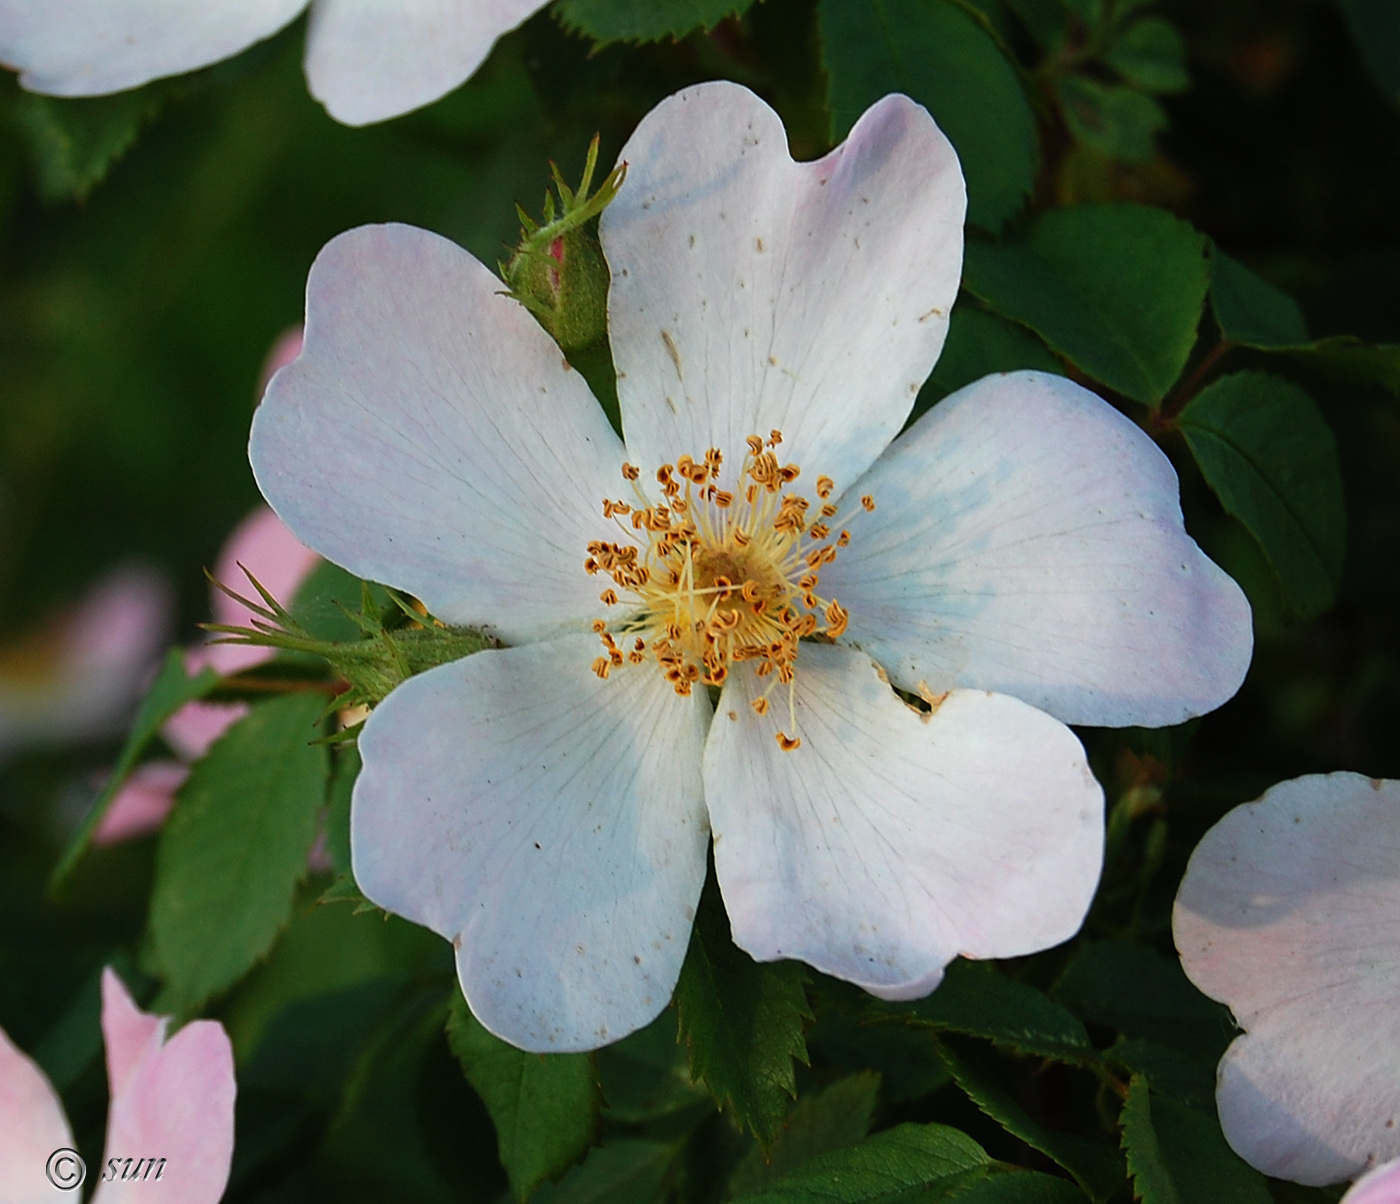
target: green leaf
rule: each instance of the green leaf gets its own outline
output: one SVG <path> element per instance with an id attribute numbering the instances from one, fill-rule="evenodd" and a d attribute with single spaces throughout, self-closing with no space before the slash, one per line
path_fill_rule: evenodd
<path id="1" fill-rule="evenodd" d="M 1148 405 L 1159 401 L 1177 379 L 1193 346 L 1209 280 L 1206 238 L 1165 211 L 1129 203 L 1079 205 L 1052 210 L 1036 220 L 1025 243 L 993 244 L 976 240 L 967 243 L 963 285 L 992 309 L 1033 329 L 1048 345 L 1108 387 Z"/>
<path id="2" fill-rule="evenodd" d="M 1150 1093 L 1144 1076 L 1134 1075 L 1120 1116 L 1121 1138 L 1138 1197 L 1146 1204 L 1269 1204 L 1272 1198 L 1263 1176 L 1246 1164 L 1229 1148 L 1215 1118 L 1169 1098 Z"/>
<path id="3" fill-rule="evenodd" d="M 597 1051 L 595 1059 L 606 1108 L 606 1120 L 630 1124 L 644 1123 L 702 1103 L 708 1111 L 712 1106 L 708 1092 L 691 1081 L 687 1053 L 677 1038 L 676 1014 L 669 1009 L 650 1024 L 615 1043 Z"/>
<path id="4" fill-rule="evenodd" d="M 192 677 L 186 674 L 184 649 L 174 648 L 168 651 L 160 671 L 137 710 L 128 738 L 108 779 L 82 823 L 62 853 L 50 879 L 49 890 L 56 892 L 62 886 L 81 858 L 111 803 L 132 772 L 145 749 L 161 728 L 181 707 L 208 694 L 218 682 L 219 676 L 213 668 L 205 667 Z"/>
<path id="5" fill-rule="evenodd" d="M 310 635 L 320 640 L 354 642 L 364 638 L 364 631 L 349 615 L 361 613 L 363 584 L 361 580 L 339 566 L 325 560 L 315 567 L 290 600 L 281 599 L 297 623 Z M 371 601 L 383 612 L 392 613 L 395 607 L 385 588 L 372 583 L 369 587 Z"/>
<path id="6" fill-rule="evenodd" d="M 1363 59 L 1373 79 L 1384 94 L 1393 102 L 1400 102 L 1400 7 L 1391 0 L 1338 0 Z"/>
<path id="7" fill-rule="evenodd" d="M 1104 1053 L 1105 1061 L 1129 1074 L 1141 1074 L 1146 1076 L 1154 1093 L 1167 1095 L 1193 1106 L 1212 1106 L 1215 1093 L 1215 1069 L 1210 1064 L 1181 1054 L 1157 1042 L 1140 1038 L 1135 1038 L 1119 1042 Z"/>
<path id="8" fill-rule="evenodd" d="M 956 1194 L 957 1204 L 1083 1204 L 1086 1197 L 1071 1181 L 1046 1174 L 1016 1169 L 1008 1172 L 995 1174 Z"/>
<path id="9" fill-rule="evenodd" d="M 500 1159 L 517 1199 L 526 1200 L 544 1180 L 556 1178 L 583 1157 L 596 1137 L 601 1100 L 593 1059 L 589 1054 L 536 1054 L 519 1050 L 487 1031 L 472 1014 L 460 992 L 454 989 L 447 1028 L 450 1045 L 466 1076 L 486 1106 L 496 1128 Z"/>
<path id="10" fill-rule="evenodd" d="M 967 183 L 969 200 L 968 221 L 993 231 L 1018 212 L 1032 189 L 1037 166 L 1038 146 L 1034 114 L 1017 70 L 983 23 L 952 0 L 818 0 L 823 59 L 829 80 L 828 102 L 832 114 L 834 139 L 843 138 L 863 111 L 889 92 L 903 92 L 927 107 L 957 151 Z"/>
<path id="11" fill-rule="evenodd" d="M 705 885 L 689 947 L 675 993 L 680 1029 L 689 1049 L 692 1078 L 704 1082 L 719 1103 L 732 1109 L 737 1120 L 766 1145 L 771 1141 L 796 1093 L 792 1059 L 808 1061 L 802 1027 L 811 1016 L 805 993 L 806 971 L 798 962 L 757 963 L 732 943 L 727 916 L 711 871 Z"/>
<path id="12" fill-rule="evenodd" d="M 347 877 L 352 876 L 350 842 L 350 806 L 354 783 L 361 769 L 361 761 L 358 748 L 353 745 L 346 745 L 337 749 L 327 795 L 327 806 L 325 823 L 326 847 L 334 873 L 338 876 Z"/>
<path id="13" fill-rule="evenodd" d="M 970 1041 L 944 1038 L 940 1043 L 944 1058 L 957 1083 L 979 1109 L 1018 1139 L 1047 1156 L 1071 1174 L 1086 1194 L 1095 1202 L 1106 1201 L 1124 1181 L 1125 1173 L 1122 1160 L 1113 1148 L 1070 1135 L 1051 1131 L 1032 1118 L 1000 1082 L 984 1051 Z"/>
<path id="14" fill-rule="evenodd" d="M 1144 1204 L 1195 1204 L 1181 1199 L 1167 1167 L 1152 1121 L 1152 1108 L 1146 1079 L 1140 1075 L 1132 1077 L 1120 1116 L 1121 1142 L 1134 1183 L 1136 1197 Z"/>
<path id="15" fill-rule="evenodd" d="M 1214 1115 L 1199 1111 L 1173 1099 L 1153 1094 L 1151 1106 L 1151 1120 L 1156 1131 L 1160 1152 L 1177 1188 L 1180 1199 L 1191 1204 L 1271 1204 L 1272 1198 L 1263 1175 L 1246 1164 L 1229 1146 Z"/>
<path id="16" fill-rule="evenodd" d="M 756 1192 L 738 1197 L 745 1204 L 876 1204 L 903 1200 L 917 1191 L 921 1200 L 947 1199 L 989 1175 L 991 1163 L 979 1145 L 961 1131 L 942 1125 L 905 1124 L 885 1131 L 855 1146 L 818 1156 L 776 1182 Z"/>
<path id="17" fill-rule="evenodd" d="M 1063 374 L 1063 367 L 1041 340 L 1025 327 L 982 308 L 973 302 L 965 300 L 953 308 L 947 340 L 933 372 L 920 393 L 912 417 L 917 417 L 943 397 L 991 373 L 1028 369 Z"/>
<path id="18" fill-rule="evenodd" d="M 12 118 L 28 144 L 41 197 L 49 201 L 83 199 L 135 142 L 141 126 L 161 108 L 169 94 L 168 84 L 161 82 L 108 96 L 88 98 L 62 98 L 17 91 L 12 100 Z"/>
<path id="19" fill-rule="evenodd" d="M 877 1012 L 941 1030 L 981 1037 L 1014 1052 L 1077 1064 L 1094 1063 L 1098 1056 L 1081 1022 L 1063 1006 L 1036 989 L 1004 974 L 989 965 L 960 959 L 949 965 L 942 983 L 934 993 L 911 1005 L 885 1005 Z"/>
<path id="20" fill-rule="evenodd" d="M 708 30 L 725 18 L 742 14 L 754 0 L 559 0 L 554 10 L 564 27 L 590 38 L 596 43 L 657 41 L 666 38 L 680 38 L 698 29 Z"/>
<path id="21" fill-rule="evenodd" d="M 586 1160 L 557 1183 L 547 1184 L 532 1198 L 535 1204 L 649 1204 L 666 1199 L 665 1188 L 682 1143 L 639 1139 L 621 1139 L 591 1150 Z"/>
<path id="22" fill-rule="evenodd" d="M 1129 23 L 1104 54 L 1104 61 L 1126 81 L 1148 92 L 1173 93 L 1188 90 L 1192 82 L 1186 64 L 1185 46 L 1175 27 L 1163 17 L 1148 16 Z"/>
<path id="23" fill-rule="evenodd" d="M 946 1085 L 951 1079 L 938 1051 L 935 1038 L 928 1028 L 877 1022 L 822 1005 L 814 1008 L 819 1019 L 807 1036 L 808 1048 L 821 1063 L 851 1070 L 871 1069 L 881 1075 L 880 1099 L 887 1104 L 922 1098 Z"/>
<path id="24" fill-rule="evenodd" d="M 1082 1020 L 1111 1027 L 1130 1037 L 1147 1038 L 1196 1056 L 1212 1068 L 1236 1032 L 1227 1009 L 1202 995 L 1185 976 L 1179 961 L 1144 945 L 1088 941 L 1080 945 L 1055 986 L 1054 997 Z"/>
<path id="25" fill-rule="evenodd" d="M 1070 74 L 1057 79 L 1056 85 L 1066 124 L 1077 141 L 1113 159 L 1127 163 L 1146 163 L 1154 153 L 1156 133 L 1168 125 L 1166 114 L 1152 98 L 1130 87 L 1104 84 L 1082 75 Z"/>
<path id="26" fill-rule="evenodd" d="M 1256 275 L 1237 260 L 1215 247 L 1212 252 L 1211 305 L 1224 339 L 1255 348 L 1269 350 L 1303 347 L 1310 342 L 1301 309 L 1292 297 Z"/>
<path id="27" fill-rule="evenodd" d="M 317 696 L 291 695 L 257 705 L 197 762 L 160 837 L 151 905 L 150 925 L 156 959 L 166 980 L 167 1005 L 188 1012 L 235 982 L 268 951 L 289 918 L 296 886 L 305 875 L 307 855 L 315 835 L 317 815 L 323 805 L 329 765 L 325 747 L 313 743 L 324 702 Z"/>
<path id="28" fill-rule="evenodd" d="M 1293 298 L 1256 275 L 1238 261 L 1216 248 L 1212 254 L 1211 304 L 1223 338 L 1248 347 L 1281 354 L 1303 367 L 1335 379 L 1363 385 L 1378 385 L 1400 396 L 1400 345 L 1368 344 L 1352 336 L 1337 336 L 1310 342 L 1302 312 Z"/>
<path id="29" fill-rule="evenodd" d="M 880 1087 L 880 1076 L 869 1071 L 836 1080 L 821 1090 L 804 1096 L 798 1100 L 766 1154 L 755 1145 L 739 1165 L 730 1181 L 729 1189 L 733 1196 L 755 1191 L 770 1184 L 818 1155 L 854 1145 L 865 1138 L 870 1128 Z"/>
<path id="30" fill-rule="evenodd" d="M 1224 377 L 1204 389 L 1179 415 L 1178 422 L 1205 478 L 1228 512 L 1238 518 L 1257 541 L 1275 572 L 1289 608 L 1302 619 L 1311 618 L 1331 605 L 1343 569 L 1346 521 L 1336 441 L 1316 405 L 1302 389 L 1288 381 L 1263 373 L 1246 372 Z"/>

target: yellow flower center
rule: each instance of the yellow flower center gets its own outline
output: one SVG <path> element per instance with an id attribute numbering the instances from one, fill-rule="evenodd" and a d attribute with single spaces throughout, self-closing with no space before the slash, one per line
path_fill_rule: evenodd
<path id="1" fill-rule="evenodd" d="M 583 568 L 591 575 L 608 575 L 616 588 L 605 588 L 599 598 L 606 606 L 624 608 L 625 618 L 594 622 L 605 651 L 592 666 L 601 679 L 625 664 L 654 663 L 679 695 L 689 695 L 695 684 L 722 686 L 735 662 L 754 660 L 757 676 L 773 678 L 752 705 L 757 714 L 766 714 L 774 687 L 787 686 L 790 715 L 794 709 L 792 684 L 802 638 L 838 638 L 846 628 L 849 615 L 836 599 L 819 595 L 820 572 L 850 541 L 850 531 L 834 529 L 833 480 L 818 476 L 816 514 L 807 498 L 785 490 L 801 473 L 795 464 L 780 464 L 775 452 L 783 437 L 774 430 L 767 441 L 752 435 L 733 489 L 721 488 L 722 452 L 711 447 L 700 462 L 685 454 L 655 472 L 663 500 L 653 506 L 637 486 L 640 469 L 624 464 L 623 477 L 633 485 L 636 502 L 603 499 L 603 515 L 618 523 L 624 542 L 591 542 Z M 778 731 L 777 742 L 788 751 L 799 747 L 800 738 Z M 872 497 L 860 499 L 865 510 L 875 509 Z"/>

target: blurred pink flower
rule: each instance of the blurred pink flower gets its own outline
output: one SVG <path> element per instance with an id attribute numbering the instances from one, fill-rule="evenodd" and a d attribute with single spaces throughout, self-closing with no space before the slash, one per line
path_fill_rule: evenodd
<path id="1" fill-rule="evenodd" d="M 214 1020 L 195 1020 L 166 1041 L 168 1018 L 140 1011 L 115 972 L 109 966 L 102 977 L 102 1024 L 111 1097 L 103 1162 L 87 1174 L 99 1184 L 90 1203 L 216 1204 L 227 1184 L 233 1153 L 235 1082 L 231 1043 L 222 1026 Z M 83 1181 L 71 1131 L 58 1096 L 41 1070 L 0 1031 L 0 1200 L 24 1202 L 64 1198 Z M 164 1158 L 159 1179 L 120 1180 L 127 1159 Z"/>
<path id="2" fill-rule="evenodd" d="M 134 773 L 113 801 L 94 835 L 94 843 L 105 846 L 159 829 L 173 805 L 175 793 L 188 775 L 188 763 L 198 760 L 225 731 L 247 713 L 247 704 L 192 702 L 181 708 L 166 724 L 161 733 L 181 760 L 149 762 Z M 244 567 L 278 599 L 289 601 L 321 559 L 297 541 L 269 508 L 260 505 L 234 531 L 222 550 L 213 572 L 216 579 L 239 591 L 247 584 Z M 234 674 L 270 660 L 273 649 L 206 642 L 187 651 L 185 664 L 191 674 L 208 665 L 223 675 Z M 229 625 L 246 624 L 253 616 L 245 607 L 217 589 L 210 590 L 213 622 Z"/>
<path id="3" fill-rule="evenodd" d="M 20 748 L 102 738 L 120 732 L 167 636 L 171 601 L 165 580 L 149 571 L 128 567 L 112 573 L 95 586 L 76 608 L 19 642 L 0 649 L 0 759 Z"/>
<path id="4" fill-rule="evenodd" d="M 1218 1071 L 1217 1103 L 1224 1136 L 1243 1159 L 1267 1174 L 1314 1186 L 1351 1179 L 1400 1154 L 1400 868 L 1400 782 L 1336 773 L 1301 777 L 1275 786 L 1256 802 L 1235 808 L 1207 833 L 1191 857 L 1174 908 L 1173 931 L 1186 973 L 1204 993 L 1229 1005 L 1245 1032 L 1226 1051 Z M 1387 1194 L 1359 1193 L 1357 1201 L 1399 1200 L 1392 1174 Z"/>
<path id="5" fill-rule="evenodd" d="M 1400 1158 L 1376 1167 L 1358 1179 L 1342 1198 L 1340 1204 L 1400 1204 Z"/>

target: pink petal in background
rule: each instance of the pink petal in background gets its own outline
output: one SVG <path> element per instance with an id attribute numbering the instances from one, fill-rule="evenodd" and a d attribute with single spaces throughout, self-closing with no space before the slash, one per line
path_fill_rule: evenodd
<path id="1" fill-rule="evenodd" d="M 217 1204 L 228 1181 L 233 1149 L 235 1084 L 231 1043 L 219 1022 L 208 1020 L 192 1021 L 168 1041 L 164 1038 L 169 1019 L 141 1012 L 116 974 L 108 967 L 102 979 L 103 1023 L 111 1096 L 103 1164 L 93 1178 L 110 1169 L 114 1158 L 119 1169 L 126 1158 L 157 1157 L 167 1160 L 158 1179 L 100 1181 L 91 1204 Z"/>
<path id="2" fill-rule="evenodd" d="M 13 1044 L 4 1030 L 0 1028 L 0 1202 L 17 1204 L 73 1198 L 54 1187 L 45 1174 L 46 1163 L 55 1150 L 73 1147 L 73 1138 L 57 1094 L 39 1067 Z"/>

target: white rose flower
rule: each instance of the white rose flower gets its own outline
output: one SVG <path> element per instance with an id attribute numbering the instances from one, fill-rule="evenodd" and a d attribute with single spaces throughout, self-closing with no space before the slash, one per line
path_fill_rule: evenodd
<path id="1" fill-rule="evenodd" d="M 1102 854 L 1101 792 L 1068 723 L 1171 724 L 1220 704 L 1238 688 L 1250 657 L 1250 618 L 1242 593 L 1183 532 L 1174 471 L 1145 433 L 1093 395 L 1064 379 L 1035 373 L 990 377 L 948 398 L 895 440 L 943 344 L 960 274 L 965 189 L 954 151 L 923 109 L 901 95 L 879 101 L 825 159 L 794 164 L 778 116 L 745 88 L 719 82 L 688 89 L 657 106 L 623 149 L 630 175 L 601 222 L 625 446 L 559 350 L 484 266 L 439 236 L 398 225 L 358 229 L 329 243 L 311 271 L 304 355 L 274 378 L 252 428 L 251 459 L 263 493 L 300 540 L 359 575 L 408 589 L 445 622 L 486 627 L 507 644 L 409 679 L 367 721 L 351 822 L 355 876 L 369 898 L 454 940 L 466 999 L 487 1028 L 527 1050 L 586 1050 L 636 1030 L 665 1008 L 684 957 L 710 845 L 736 943 L 758 959 L 797 958 L 891 1000 L 927 994 L 953 956 L 1006 957 L 1048 947 L 1076 932 L 1095 888 Z M 918 714 L 890 684 L 929 702 Z"/>
<path id="2" fill-rule="evenodd" d="M 95 96 L 126 90 L 159 78 L 181 74 L 232 56 L 283 28 L 308 6 L 308 0 L 0 0 L 0 62 L 21 72 L 20 84 L 31 91 L 60 96 Z M 497 39 L 542 7 L 544 0 L 311 0 L 305 62 L 309 90 L 337 120 L 355 127 L 395 117 L 435 101 L 465 81 L 484 61 Z"/>
<path id="3" fill-rule="evenodd" d="M 1245 1033 L 1230 1045 L 1218 1069 L 1217 1103 L 1224 1136 L 1243 1159 L 1267 1174 L 1315 1186 L 1354 1178 L 1379 1163 L 1400 1157 L 1400 813 L 1400 783 L 1345 773 L 1305 776 L 1273 786 L 1259 801 L 1235 808 L 1210 830 L 1192 855 L 1175 904 L 1172 928 L 1185 971 L 1204 993 L 1229 1005 Z"/>

